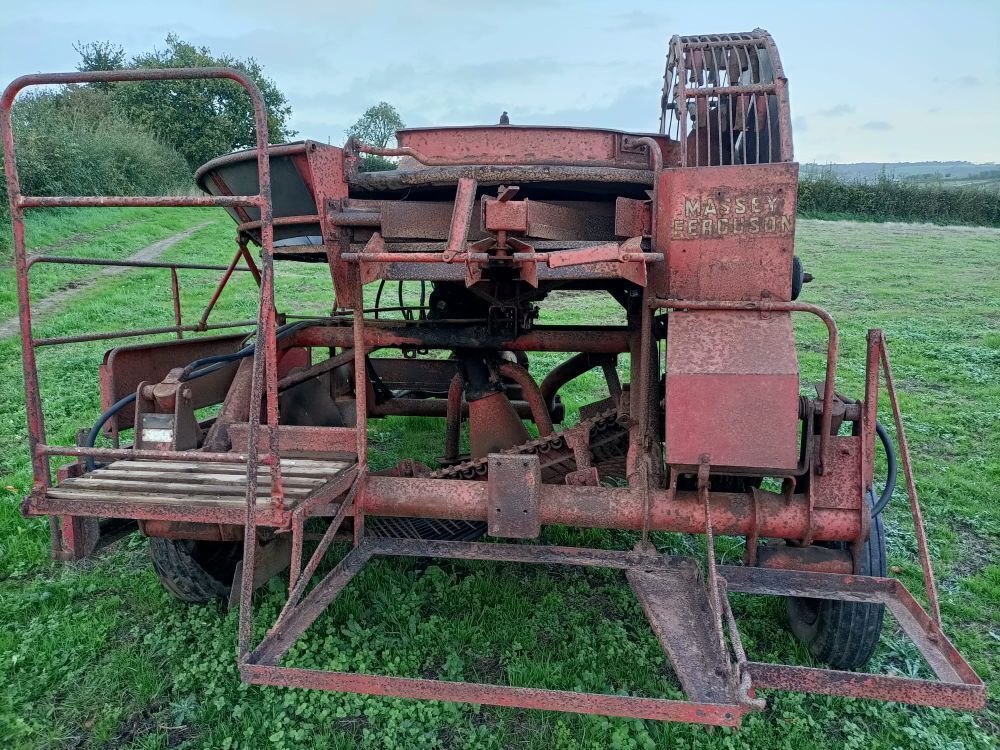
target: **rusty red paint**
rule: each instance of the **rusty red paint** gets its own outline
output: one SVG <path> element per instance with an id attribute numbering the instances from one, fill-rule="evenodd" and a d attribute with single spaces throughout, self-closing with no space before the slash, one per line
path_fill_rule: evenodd
<path id="1" fill-rule="evenodd" d="M 789 546 L 782 541 L 765 545 L 759 549 L 757 563 L 759 567 L 827 573 L 843 573 L 848 574 L 853 572 L 853 560 L 850 551 L 815 545 L 801 546 Z"/>
<path id="2" fill-rule="evenodd" d="M 644 140 L 619 131 L 561 127 L 527 127 L 517 126 L 502 128 L 472 126 L 448 128 L 416 128 L 399 130 L 397 136 L 399 148 L 381 148 L 361 143 L 353 144 L 357 151 L 379 155 L 409 157 L 426 166 L 446 166 L 458 164 L 522 165 L 551 164 L 616 167 L 628 169 L 647 169 L 651 158 Z M 648 139 L 657 145 L 654 153 L 662 160 L 662 151 L 672 152 L 676 145 L 666 138 L 654 136 Z"/>
<path id="3" fill-rule="evenodd" d="M 530 408 L 533 419 L 538 429 L 539 435 L 543 436 L 551 434 L 553 430 L 553 426 L 547 403 L 541 393 L 539 387 L 527 369 L 515 363 L 506 361 L 499 364 L 498 370 L 500 375 L 511 379 L 519 385 L 522 393 Z"/>
<path id="4" fill-rule="evenodd" d="M 178 538 L 245 539 L 240 585 L 239 664 L 246 682 L 736 726 L 746 712 L 764 707 L 756 688 L 795 689 L 975 709 L 986 699 L 982 683 L 943 634 L 930 558 L 884 336 L 870 332 L 864 402 L 850 405 L 835 394 L 839 331 L 828 312 L 790 299 L 796 187 L 786 82 L 773 40 L 759 31 L 671 40 L 660 134 L 651 136 L 596 129 L 501 126 L 402 130 L 396 148 L 375 148 L 352 141 L 343 149 L 312 142 L 268 146 L 266 113 L 258 89 L 234 70 L 115 71 L 18 78 L 0 98 L 0 118 L 14 234 L 29 432 L 35 481 L 23 511 L 49 515 L 54 555 L 68 559 L 92 552 L 99 517 L 137 519 L 147 534 Z M 279 667 L 282 656 L 375 554 L 611 567 L 625 571 L 687 694 L 686 702 Z M 257 147 L 213 160 L 196 174 L 208 197 L 22 196 L 19 190 L 9 109 L 19 89 L 36 84 L 195 78 L 230 77 L 245 86 L 254 104 Z M 109 262 L 170 270 L 174 325 L 128 331 L 32 338 L 28 271 L 35 262 L 102 264 L 100 259 L 26 257 L 23 211 L 56 206 L 222 206 L 237 222 L 237 250 L 229 265 Z M 232 351 L 243 336 L 185 340 L 167 347 L 119 347 L 100 370 L 104 404 L 138 392 L 137 414 L 223 403 L 199 450 L 169 451 L 118 446 L 118 429 L 133 423 L 125 413 L 109 425 L 116 449 L 47 446 L 34 351 L 39 346 L 161 333 L 205 332 L 218 299 L 235 271 L 252 273 L 259 286 L 258 319 L 231 324 L 256 327 L 256 354 L 196 384 L 182 384 L 171 370 L 202 354 Z M 728 591 L 884 602 L 941 680 L 937 682 L 747 662 Z M 896 581 L 852 575 L 872 522 L 865 496 L 871 487 L 880 367 L 894 413 L 931 615 Z M 52 454 L 103 460 L 181 461 L 246 478 L 245 495 L 234 503 L 182 503 L 147 497 L 68 499 L 48 474 Z M 367 516 L 486 521 L 494 534 L 530 539 L 547 523 L 642 531 L 634 552 L 375 538 L 365 529 Z M 432 479 L 413 461 L 377 475 L 368 466 L 368 419 L 391 415 L 445 417 L 443 448 L 448 463 L 458 461 L 462 420 L 468 414 L 473 455 L 485 463 L 460 479 Z M 629 438 L 625 486 L 601 486 L 601 432 L 585 421 L 571 432 L 555 432 L 557 393 L 568 381 L 597 365 L 603 369 L 610 399 L 584 408 Z M 278 342 L 274 258 L 327 262 L 334 289 L 330 314 Z M 626 326 L 539 326 L 528 307 L 560 288 L 613 294 L 627 310 Z M 252 597 L 256 578 L 271 568 L 260 542 L 276 533 L 291 554 L 290 595 L 268 635 L 254 647 Z M 821 399 L 800 398 L 791 312 L 820 316 L 828 331 L 826 375 Z M 470 291 L 462 316 L 427 304 L 363 308 L 364 283 L 415 280 Z M 279 397 L 320 377 L 350 426 L 282 424 Z M 215 270 L 223 274 L 197 325 L 182 324 L 178 270 Z M 648 533 L 661 530 L 707 535 L 704 580 L 694 562 L 652 554 Z M 295 461 L 302 455 L 339 456 L 345 467 L 305 494 Z M 353 523 L 354 548 L 313 588 L 306 590 L 348 517 Z M 748 567 L 718 566 L 712 553 L 717 535 L 746 536 Z M 507 360 L 511 352 L 571 352 L 548 376 Z M 465 399 L 464 356 L 488 362 L 489 385 Z M 544 484 L 546 451 L 577 460 L 563 484 Z M 360 173 L 358 153 L 405 157 L 392 173 Z M 331 522 L 316 551 L 304 562 L 305 520 L 317 515 Z M 59 470 L 58 484 L 102 480 L 80 460 Z M 623 388 L 615 369 L 617 355 L 629 353 L 632 381 Z M 762 491 L 753 482 L 764 477 L 784 477 L 782 493 Z M 376 349 L 398 349 L 413 360 L 368 359 Z M 526 418 L 537 423 L 540 439 L 511 452 L 527 439 Z M 454 359 L 423 359 L 430 350 L 464 353 Z M 283 181 L 272 200 L 271 163 Z M 852 542 L 851 549 L 833 549 L 813 542 Z M 716 491 L 723 474 L 735 491 Z M 259 267 L 247 247 L 261 245 Z"/>
<path id="5" fill-rule="evenodd" d="M 377 477 L 369 478 L 365 499 L 369 512 L 375 515 L 485 520 L 487 513 L 487 490 L 482 482 L 471 480 Z M 541 494 L 542 523 L 598 528 L 641 529 L 643 521 L 643 504 L 639 493 L 628 488 L 544 485 Z M 756 492 L 756 512 L 749 493 L 712 493 L 711 497 L 712 521 L 716 534 L 745 536 L 757 527 L 761 536 L 780 538 L 800 538 L 808 532 L 810 521 L 807 498 L 800 494 L 787 498 L 779 493 Z M 696 493 L 678 491 L 671 499 L 665 490 L 650 491 L 652 503 L 650 519 L 650 530 L 690 533 L 705 533 L 705 511 Z M 860 526 L 860 509 L 818 509 L 813 510 L 812 523 L 817 540 L 854 539 Z"/>
<path id="6" fill-rule="evenodd" d="M 747 709 L 735 706 L 722 706 L 672 700 L 470 683 L 288 668 L 244 663 L 240 666 L 241 678 L 253 684 L 275 685 L 431 700 L 439 700 L 530 709 L 617 716 L 642 719 L 689 722 L 718 726 L 737 727 Z"/>
<path id="7" fill-rule="evenodd" d="M 827 311 L 815 305 L 805 303 L 774 301 L 767 299 L 758 301 L 657 299 L 652 302 L 652 306 L 678 310 L 750 312 L 762 313 L 799 311 L 814 314 L 824 322 L 828 331 L 827 360 L 823 393 L 823 408 L 821 420 L 819 470 L 822 474 L 822 463 L 827 454 L 827 448 L 832 430 L 833 406 L 835 399 L 835 385 L 836 369 L 839 346 L 839 333 L 835 322 Z"/>

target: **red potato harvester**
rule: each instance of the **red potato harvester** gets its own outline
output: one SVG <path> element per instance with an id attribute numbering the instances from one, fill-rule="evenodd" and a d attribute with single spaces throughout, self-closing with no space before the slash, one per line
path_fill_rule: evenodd
<path id="1" fill-rule="evenodd" d="M 587 128 L 495 126 L 404 129 L 395 149 L 349 141 L 343 149 L 310 141 L 269 147 L 263 99 L 253 83 L 231 69 L 136 70 L 24 76 L 7 87 L 0 108 L 14 234 L 34 486 L 22 510 L 49 518 L 55 557 L 84 558 L 135 525 L 148 537 L 155 568 L 169 591 L 190 602 L 227 596 L 240 607 L 239 668 L 243 680 L 254 683 L 734 726 L 764 703 L 757 689 L 790 690 L 976 710 L 985 705 L 985 686 L 944 635 L 885 337 L 869 331 L 864 392 L 852 400 L 836 392 L 838 329 L 829 312 L 798 299 L 808 276 L 793 253 L 798 166 L 793 160 L 787 82 L 772 38 L 756 32 L 672 38 L 669 45 L 659 133 L 650 135 Z M 686 701 L 294 668 L 281 664 L 290 648 L 373 556 L 449 558 L 603 567 L 623 570 L 687 695 Z M 20 193 L 9 110 L 20 89 L 41 84 L 205 78 L 230 77 L 254 100 L 257 148 L 220 157 L 197 171 L 201 197 L 33 197 Z M 23 212 L 31 207 L 92 206 L 224 206 L 238 224 L 236 251 L 229 266 L 175 262 L 138 262 L 25 255 Z M 161 328 L 34 338 L 29 300 L 29 271 L 35 263 L 127 265 L 169 269 L 176 318 Z M 175 339 L 113 348 L 100 365 L 102 417 L 70 448 L 47 444 L 34 353 L 39 346 L 158 334 Z M 731 592 L 786 597 L 790 626 L 823 667 L 788 666 L 747 660 L 729 598 Z M 927 611 L 888 572 L 881 512 L 896 485 L 896 452 L 876 417 L 880 385 L 888 395 L 925 578 Z M 369 421 L 387 416 L 442 418 L 437 468 L 406 460 L 389 471 L 369 467 Z M 288 263 L 323 263 L 332 280 L 329 315 L 302 317 L 276 308 L 274 277 Z M 923 655 L 936 680 L 863 673 L 881 631 L 886 607 Z M 543 324 L 546 297 L 558 289 L 619 304 L 626 325 Z M 825 378 L 813 397 L 801 395 L 792 315 L 817 316 L 827 330 Z M 533 544 L 545 524 L 638 531 L 634 549 L 615 551 Z M 257 321 L 209 322 L 217 299 L 234 273 L 250 273 L 261 290 Z M 262 641 L 251 642 L 254 587 L 288 569 L 289 599 Z M 182 322 L 177 271 L 221 271 L 219 285 L 197 323 Z M 560 389 L 594 368 L 603 372 L 608 397 L 580 408 L 579 422 L 566 428 Z M 659 554 L 649 540 L 658 530 L 705 535 L 706 559 Z M 719 534 L 745 538 L 743 565 L 718 565 L 713 542 Z M 349 529 L 350 550 L 310 588 L 320 564 Z M 365 172 L 362 154 L 401 158 L 395 170 Z M 889 476 L 880 491 L 873 472 L 879 442 L 888 455 Z M 565 352 L 558 366 L 541 373 L 534 352 Z M 326 526 L 306 559 L 306 521 Z M 420 304 L 404 304 L 402 283 L 421 288 Z M 74 457 L 51 477 L 50 456 Z M 364 285 L 377 286 L 374 306 L 364 307 Z M 460 431 L 467 422 L 471 451 L 461 452 Z M 182 337 L 241 326 L 244 332 Z M 629 382 L 620 382 L 618 365 L 628 363 Z M 95 447 L 102 434 L 115 447 Z"/>

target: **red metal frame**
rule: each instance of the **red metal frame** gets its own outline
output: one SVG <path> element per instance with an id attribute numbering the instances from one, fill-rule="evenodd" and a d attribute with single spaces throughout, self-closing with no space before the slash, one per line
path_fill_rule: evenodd
<path id="1" fill-rule="evenodd" d="M 485 519 L 485 503 L 468 504 L 475 496 L 485 501 L 486 489 L 481 482 L 424 480 L 371 476 L 366 479 L 359 465 L 358 481 L 338 505 L 331 524 L 304 571 L 295 566 L 288 601 L 262 641 L 250 649 L 252 585 L 245 581 L 242 590 L 246 619 L 241 621 L 240 673 L 244 680 L 252 683 L 584 713 L 738 726 L 743 715 L 765 705 L 753 695 L 753 688 L 802 691 L 971 710 L 985 706 L 986 686 L 944 635 L 917 494 L 906 448 L 902 448 L 903 466 L 932 615 L 926 613 L 898 579 L 756 567 L 716 566 L 713 551 L 714 525 L 727 534 L 739 533 L 794 537 L 807 535 L 805 530 L 746 529 L 746 514 L 708 489 L 708 464 L 699 468 L 699 488 L 686 526 L 675 521 L 652 527 L 707 534 L 708 588 L 714 621 L 695 624 L 717 634 L 726 654 L 724 628 L 728 630 L 734 660 L 731 669 L 740 686 L 735 703 L 723 704 L 618 696 L 284 667 L 279 661 L 372 557 L 382 555 L 486 560 L 607 567 L 636 572 L 668 571 L 682 562 L 642 546 L 631 552 L 492 543 L 435 542 L 372 537 L 363 533 L 363 513 Z M 738 628 L 726 595 L 733 592 L 884 603 L 938 676 L 938 681 L 748 661 L 740 644 Z M 602 521 L 579 512 L 584 493 L 591 495 L 582 505 L 593 509 L 603 494 L 608 512 L 620 513 L 627 502 L 641 502 L 642 489 L 542 486 L 542 518 L 545 522 L 620 528 L 650 528 L 650 521 L 625 522 L 620 516 Z M 875 329 L 869 333 L 868 403 L 874 403 L 882 369 L 901 446 L 907 445 L 883 333 Z M 355 517 L 355 545 L 314 588 L 305 593 L 343 519 Z M 669 635 L 658 623 L 664 609 L 679 605 L 675 597 L 661 603 L 633 583 L 654 628 L 669 649 Z M 682 501 L 672 485 L 667 498 L 651 503 L 663 513 Z M 822 512 L 810 506 L 807 510 L 809 535 L 821 539 L 814 516 Z M 689 676 L 681 681 L 689 694 L 703 688 Z M 757 507 L 751 523 L 767 522 L 768 512 Z M 566 516 L 546 515 L 545 506 L 554 502 Z M 810 306 L 776 303 L 785 308 L 813 311 Z M 840 530 L 830 534 L 844 539 L 854 534 Z M 700 525 L 693 507 L 703 505 Z M 445 492 L 450 496 L 450 505 L 439 500 Z M 787 519 L 787 509 L 772 516 Z M 678 668 L 684 663 L 670 654 Z"/>
<path id="2" fill-rule="evenodd" d="M 944 635 L 922 518 L 884 336 L 869 332 L 865 400 L 851 405 L 836 395 L 838 328 L 826 310 L 789 299 L 795 180 L 786 81 L 772 40 L 760 30 L 746 34 L 673 38 L 663 99 L 676 116 L 676 138 L 567 128 L 470 128 L 401 130 L 398 149 L 383 149 L 352 142 L 343 150 L 311 142 L 268 148 L 266 111 L 258 88 L 230 69 L 125 71 L 28 76 L 11 83 L 0 101 L 0 120 L 13 221 L 29 430 L 35 481 L 26 509 L 51 515 L 54 550 L 58 550 L 61 514 L 67 539 L 87 536 L 71 514 L 132 516 L 169 537 L 192 521 L 215 525 L 205 536 L 230 539 L 242 525 L 244 574 L 239 579 L 239 668 L 245 682 L 732 726 L 764 705 L 755 688 L 787 689 L 973 709 L 985 704 L 985 686 Z M 568 564 L 624 570 L 689 699 L 681 701 L 290 668 L 279 663 L 288 650 L 371 558 L 382 555 Z M 249 154 L 226 155 L 198 171 L 199 180 L 217 195 L 206 197 L 38 197 L 20 195 L 9 110 L 18 91 L 30 85 L 200 78 L 229 77 L 245 87 L 255 107 L 258 195 L 235 195 L 223 172 Z M 244 451 L 96 448 L 47 446 L 35 360 L 37 346 L 129 336 L 209 330 L 208 318 L 233 272 L 250 271 L 260 286 L 256 352 L 237 367 L 222 410 L 233 442 L 247 445 Z M 660 389 L 660 340 L 670 345 L 670 321 L 723 319 L 737 326 L 750 315 L 786 323 L 791 312 L 816 314 L 828 328 L 827 365 L 821 400 L 796 399 L 781 423 L 801 421 L 800 463 L 753 467 L 697 448 L 697 460 L 672 461 L 661 454 L 660 401 L 671 397 Z M 784 595 L 885 604 L 940 678 L 933 681 L 749 662 L 728 597 L 729 592 Z M 238 221 L 237 250 L 228 266 L 26 257 L 23 209 L 62 206 L 169 206 L 226 206 Z M 603 284 L 634 299 L 627 327 L 534 326 L 500 333 L 475 319 L 391 320 L 365 317 L 363 284 L 384 279 L 442 280 L 475 286 L 499 271 L 541 293 L 551 281 Z M 27 273 L 36 261 L 134 266 L 170 269 L 175 325 L 153 329 L 33 339 Z M 64 502 L 49 494 L 51 455 L 212 462 L 222 472 L 245 466 L 245 504 L 202 510 L 161 503 Z M 858 575 L 859 555 L 812 545 L 827 540 L 864 544 L 873 521 L 865 496 L 871 491 L 880 370 L 892 406 L 931 615 L 895 580 Z M 598 415 L 628 433 L 627 486 L 603 487 L 590 458 L 588 423 L 560 437 L 578 463 L 563 484 L 543 484 L 539 454 L 502 451 L 527 433 L 518 415 L 531 415 L 545 449 L 553 449 L 552 398 L 562 383 L 597 363 L 606 371 L 611 407 Z M 472 378 L 459 371 L 436 406 L 402 397 L 381 398 L 369 354 L 387 346 L 410 354 L 420 350 L 567 351 L 575 354 L 539 386 L 526 368 L 507 361 L 495 362 L 493 379 L 514 382 L 462 403 Z M 393 413 L 446 415 L 445 457 L 458 462 L 459 429 L 465 408 L 480 435 L 495 439 L 474 446 L 491 470 L 465 479 L 414 476 L 413 466 L 374 474 L 368 463 L 368 418 Z M 274 228 L 319 223 L 324 244 L 311 251 L 327 262 L 337 297 L 329 320 L 297 329 L 278 345 L 274 289 Z M 441 542 L 373 536 L 365 527 L 368 515 L 487 522 L 491 535 L 532 539 L 544 523 L 635 530 L 642 536 L 632 552 L 495 543 Z M 279 426 L 278 391 L 351 364 L 356 424 L 352 427 Z M 628 185 L 632 198 L 618 197 L 602 238 L 591 241 L 587 202 L 572 208 L 545 200 L 514 200 L 519 189 L 488 171 L 544 182 L 557 177 Z M 410 179 L 405 173 L 376 178 L 356 171 L 360 152 L 412 158 L 433 178 L 426 185 L 454 187 L 453 201 L 352 200 L 347 184 Z M 264 639 L 253 644 L 253 593 L 261 569 L 259 531 L 265 526 L 287 535 L 291 558 L 289 597 Z M 316 212 L 273 217 L 269 159 L 290 158 L 314 198 Z M 198 324 L 182 324 L 177 270 L 221 270 L 222 277 Z M 307 493 L 294 472 L 288 449 L 352 455 L 349 463 Z M 694 559 L 657 555 L 648 534 L 658 530 L 706 534 L 704 577 Z M 765 381 L 755 360 L 721 368 L 747 402 L 771 388 L 786 398 L 790 380 Z M 741 419 L 759 419 L 760 412 L 738 402 L 733 427 L 705 394 L 689 396 L 704 416 L 716 408 L 711 426 L 722 456 Z M 717 566 L 713 548 L 718 533 L 747 537 L 745 567 Z M 713 478 L 782 477 L 782 492 L 713 490 Z M 319 582 L 309 588 L 346 518 L 353 521 L 353 546 Z M 304 566 L 305 519 L 319 515 L 330 523 Z M 771 353 L 794 369 L 794 335 L 789 324 Z M 632 377 L 627 393 L 613 376 L 614 356 L 629 352 Z M 706 341 L 697 354 L 714 366 L 734 348 Z M 327 361 L 311 364 L 301 347 L 340 347 Z M 718 220 L 718 211 L 742 211 L 759 214 L 744 225 Z M 760 536 L 791 541 L 782 549 L 757 548 Z M 776 419 L 764 420 L 761 441 L 777 435 Z M 262 250 L 259 270 L 246 244 L 259 239 Z M 838 435 L 844 420 L 854 424 L 854 436 Z"/>
<path id="3" fill-rule="evenodd" d="M 47 445 L 35 354 L 36 346 L 173 332 L 179 336 L 183 330 L 201 331 L 216 328 L 247 325 L 250 321 L 210 326 L 203 320 L 198 326 L 184 326 L 180 323 L 176 272 L 177 268 L 219 269 L 215 267 L 189 264 L 58 258 L 28 258 L 25 241 L 24 210 L 30 208 L 76 207 L 157 207 L 256 206 L 261 212 L 262 254 L 263 273 L 260 310 L 256 330 L 265 343 L 263 356 L 256 357 L 251 393 L 257 394 L 256 406 L 251 404 L 251 416 L 259 410 L 264 358 L 269 360 L 267 391 L 272 450 L 264 457 L 265 463 L 274 462 L 273 492 L 280 497 L 280 468 L 276 450 L 277 418 L 273 289 L 273 236 L 269 162 L 267 146 L 269 132 L 266 106 L 261 92 L 252 80 L 233 68 L 183 68 L 175 69 L 123 70 L 27 75 L 10 82 L 0 98 L 0 131 L 14 240 L 13 259 L 18 285 L 19 312 L 29 440 L 35 482 L 30 498 L 41 498 L 51 483 L 48 457 L 55 455 L 92 456 L 106 458 L 137 458 L 143 452 L 134 450 L 66 448 Z M 253 106 L 256 130 L 259 192 L 256 196 L 142 196 L 138 197 L 80 196 L 26 196 L 21 193 L 10 110 L 17 95 L 25 88 L 42 85 L 203 79 L 223 78 L 235 81 L 248 92 Z M 37 262 L 164 268 L 171 269 L 175 304 L 175 325 L 170 327 L 34 340 L 30 304 L 29 269 Z M 248 497 L 254 497 L 258 458 L 257 434 L 251 430 L 246 455 L 237 460 L 247 462 Z M 49 515 L 51 541 L 55 554 L 63 553 L 57 518 Z M 185 460 L 204 461 L 216 460 L 205 453 L 184 455 Z M 170 458 L 169 451 L 149 451 L 147 458 Z M 234 454 L 227 454 L 218 460 L 232 461 Z"/>

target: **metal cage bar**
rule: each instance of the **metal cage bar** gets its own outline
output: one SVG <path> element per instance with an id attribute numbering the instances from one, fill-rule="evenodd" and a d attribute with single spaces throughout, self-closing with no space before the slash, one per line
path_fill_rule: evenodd
<path id="1" fill-rule="evenodd" d="M 254 358 L 275 360 L 273 288 L 273 215 L 268 148 L 269 127 L 266 105 L 261 91 L 254 81 L 236 69 L 220 67 L 97 71 L 25 75 L 11 82 L 0 97 L 0 132 L 14 241 L 13 255 L 17 284 L 29 446 L 31 452 L 35 491 L 52 486 L 47 454 L 53 448 L 45 445 L 45 429 L 32 328 L 28 260 L 25 239 L 24 209 L 31 208 L 76 207 L 221 207 L 254 206 L 260 210 L 264 276 L 258 320 L 258 335 L 264 337 L 264 352 L 257 351 Z M 242 86 L 250 97 L 254 112 L 259 189 L 256 196 L 26 196 L 21 193 L 12 120 L 12 106 L 17 95 L 26 88 L 47 85 L 183 80 L 228 79 Z M 275 474 L 272 491 L 280 494 L 276 431 L 277 426 L 276 373 L 273 368 L 268 374 L 268 424 L 273 435 L 271 451 Z M 248 514 L 254 504 L 258 450 L 255 430 L 250 430 L 248 442 Z M 264 372 L 255 368 L 253 387 L 258 399 L 256 411 L 259 419 L 259 399 Z M 53 552 L 61 552 L 58 524 L 50 517 Z M 45 343 L 68 343 L 76 337 L 62 337 Z M 168 331 L 179 332 L 184 327 L 176 324 Z"/>

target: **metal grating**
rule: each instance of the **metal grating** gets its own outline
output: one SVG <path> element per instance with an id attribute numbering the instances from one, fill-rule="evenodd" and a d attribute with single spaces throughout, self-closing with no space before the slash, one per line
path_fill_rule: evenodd
<path id="1" fill-rule="evenodd" d="M 670 42 L 661 101 L 660 132 L 680 142 L 681 166 L 706 166 L 760 164 L 792 160 L 791 131 L 787 86 L 776 47 L 768 32 L 758 29 L 751 32 L 716 35 L 673 37 Z"/>

